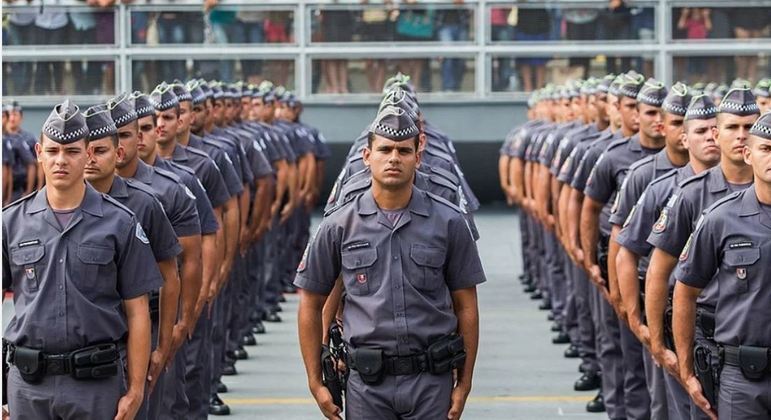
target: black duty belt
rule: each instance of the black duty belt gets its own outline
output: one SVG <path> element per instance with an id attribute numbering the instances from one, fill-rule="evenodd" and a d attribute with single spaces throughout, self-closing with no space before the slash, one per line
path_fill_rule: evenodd
<path id="1" fill-rule="evenodd" d="M 116 361 L 120 358 L 119 343 L 108 343 L 90 346 L 63 353 L 48 353 L 32 348 L 17 346 L 11 343 L 3 342 L 6 352 L 6 362 L 17 367 L 22 375 L 34 375 L 39 378 L 52 375 L 71 375 L 77 379 L 84 379 L 114 376 L 117 372 L 117 366 Z"/>
<path id="2" fill-rule="evenodd" d="M 739 367 L 744 377 L 749 380 L 754 381 L 760 380 L 771 374 L 771 348 L 750 346 L 743 346 L 721 345 L 722 360 L 725 365 Z"/>
<path id="3" fill-rule="evenodd" d="M 412 375 L 428 371 L 428 363 L 426 353 L 421 353 L 404 356 L 383 356 L 383 367 L 385 375 L 394 376 Z M 349 356 L 347 359 L 347 365 L 354 370 L 359 370 L 354 359 Z"/>

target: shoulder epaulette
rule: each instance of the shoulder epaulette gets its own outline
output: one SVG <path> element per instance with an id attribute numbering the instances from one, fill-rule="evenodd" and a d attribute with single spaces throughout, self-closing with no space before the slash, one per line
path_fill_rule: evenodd
<path id="1" fill-rule="evenodd" d="M 652 181 L 651 182 L 649 186 L 655 185 L 663 182 L 677 175 L 677 172 L 679 168 L 675 168 L 668 171 L 664 174 L 656 178 Z"/>
<path id="2" fill-rule="evenodd" d="M 618 139 L 611 142 L 608 146 L 606 150 L 606 152 L 608 152 L 621 146 L 626 144 L 629 140 L 630 139 L 624 138 L 620 139 Z"/>
<path id="3" fill-rule="evenodd" d="M 705 170 L 686 179 L 681 181 L 678 185 L 679 188 L 683 188 L 687 185 L 694 183 L 706 177 L 709 171 Z"/>
<path id="4" fill-rule="evenodd" d="M 461 208 L 447 200 L 435 194 L 426 191 L 427 196 L 436 201 L 454 210 L 455 211 L 460 214 L 465 214 L 466 212 L 461 209 Z"/>
<path id="5" fill-rule="evenodd" d="M 711 205 L 704 210 L 703 215 L 706 215 L 714 211 L 719 207 L 727 203 L 735 201 L 737 199 L 741 199 L 742 194 L 748 190 L 741 190 L 743 191 L 738 191 L 727 195 L 721 198 Z"/>
<path id="6" fill-rule="evenodd" d="M 629 170 L 630 172 L 640 167 L 653 162 L 654 156 L 655 155 L 650 155 L 634 162 L 630 165 Z"/>
<path id="7" fill-rule="evenodd" d="M 182 182 L 181 178 L 176 174 L 170 171 L 163 169 L 155 167 L 153 169 L 160 175 L 173 181 L 177 183 L 178 183 Z"/>
<path id="8" fill-rule="evenodd" d="M 447 179 L 441 176 L 434 174 L 429 174 L 428 177 L 429 181 L 435 184 L 437 184 L 450 189 L 454 190 L 458 187 Z"/>
<path id="9" fill-rule="evenodd" d="M 135 218 L 136 216 L 134 212 L 114 198 L 107 194 L 103 193 L 99 193 L 102 197 L 104 199 L 124 211 L 130 216 Z"/>
<path id="10" fill-rule="evenodd" d="M 460 181 L 456 175 L 442 168 L 437 167 L 435 166 L 431 166 L 430 169 L 431 172 L 440 176 L 443 177 L 451 182 L 456 185 L 459 185 Z"/>
<path id="11" fill-rule="evenodd" d="M 31 193 L 21 197 L 2 208 L 3 211 L 11 207 L 21 203 L 27 200 L 36 195 L 38 191 L 33 191 Z"/>

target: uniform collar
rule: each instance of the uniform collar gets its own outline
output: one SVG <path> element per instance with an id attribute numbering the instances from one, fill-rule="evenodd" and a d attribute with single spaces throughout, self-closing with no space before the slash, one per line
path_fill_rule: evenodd
<path id="1" fill-rule="evenodd" d="M 86 183 L 84 198 L 79 207 L 79 209 L 67 227 L 63 230 L 56 219 L 52 210 L 47 202 L 46 191 L 47 187 L 43 187 L 32 200 L 26 211 L 27 214 L 32 214 L 44 212 L 43 218 L 54 228 L 64 233 L 70 230 L 82 220 L 82 211 L 97 217 L 103 217 L 102 204 L 102 195 Z"/>
<path id="2" fill-rule="evenodd" d="M 430 205 L 427 196 L 413 186 L 410 200 L 406 208 L 408 210 L 412 213 L 425 217 L 429 217 Z M 358 202 L 358 213 L 361 215 L 370 215 L 378 213 L 379 209 L 372 193 L 372 189 L 370 188 L 362 195 Z"/>
<path id="3" fill-rule="evenodd" d="M 128 187 L 126 181 L 121 177 L 116 175 L 114 178 L 113 183 L 110 190 L 108 194 L 114 198 L 128 198 Z"/>
<path id="4" fill-rule="evenodd" d="M 145 184 L 152 184 L 152 168 L 141 160 L 139 160 L 138 163 L 134 178 Z"/>
<path id="5" fill-rule="evenodd" d="M 711 193 L 715 193 L 727 190 L 728 188 L 727 182 L 719 164 L 710 170 L 708 182 L 708 188 Z"/>
<path id="6" fill-rule="evenodd" d="M 628 146 L 631 151 L 638 152 L 642 151 L 642 147 L 640 143 L 639 136 L 640 135 L 636 134 L 632 136 L 631 136 L 627 142 Z"/>
<path id="7" fill-rule="evenodd" d="M 203 138 L 199 136 L 192 133 L 191 133 L 189 138 L 188 145 L 194 147 L 200 148 L 203 144 Z"/>
<path id="8" fill-rule="evenodd" d="M 744 190 L 739 213 L 739 216 L 743 217 L 748 216 L 759 214 L 761 210 L 759 202 L 757 198 L 754 184 Z"/>
<path id="9" fill-rule="evenodd" d="M 676 167 L 670 160 L 665 148 L 659 152 L 654 155 L 654 164 L 655 172 L 665 171 L 666 172 Z"/>
<path id="10" fill-rule="evenodd" d="M 179 144 L 176 144 L 174 149 L 172 153 L 171 159 L 176 162 L 178 161 L 182 161 L 183 162 L 188 160 L 187 152 L 185 149 L 185 147 Z"/>

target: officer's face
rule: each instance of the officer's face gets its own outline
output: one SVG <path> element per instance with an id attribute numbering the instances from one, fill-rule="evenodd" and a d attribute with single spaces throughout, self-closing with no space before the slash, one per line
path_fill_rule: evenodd
<path id="1" fill-rule="evenodd" d="M 23 118 L 22 113 L 16 110 L 14 110 L 9 113 L 8 120 L 6 126 L 9 131 L 17 131 L 21 125 Z"/>
<path id="2" fill-rule="evenodd" d="M 573 111 L 572 104 L 572 99 L 563 99 L 560 101 L 561 113 L 563 121 L 571 121 L 575 119 L 575 115 Z"/>
<path id="3" fill-rule="evenodd" d="M 762 115 L 766 113 L 767 112 L 771 111 L 771 98 L 767 97 L 756 96 L 756 101 L 760 110 L 760 114 Z"/>
<path id="4" fill-rule="evenodd" d="M 610 123 L 616 128 L 619 128 L 621 125 L 621 116 L 619 110 L 619 100 L 617 96 L 613 95 L 608 95 L 606 105 L 606 114 L 608 115 Z"/>
<path id="5" fill-rule="evenodd" d="M 118 129 L 118 137 L 120 146 L 123 150 L 123 158 L 118 160 L 117 165 L 118 168 L 122 168 L 132 161 L 137 157 L 138 149 L 137 150 L 138 142 L 138 124 L 134 122 L 126 125 Z"/>
<path id="6" fill-rule="evenodd" d="M 390 190 L 398 190 L 412 183 L 415 171 L 420 161 L 420 155 L 416 149 L 416 144 L 412 139 L 398 142 L 375 135 L 371 147 L 364 148 L 363 155 L 365 164 L 370 167 L 372 173 L 373 181 L 382 188 Z"/>
<path id="7" fill-rule="evenodd" d="M 684 146 L 689 150 L 690 157 L 707 166 L 711 167 L 718 163 L 720 159 L 720 150 L 714 138 L 713 132 L 716 122 L 715 118 L 706 120 L 690 120 L 685 123 L 686 127 L 684 131 L 683 142 Z"/>
<path id="8" fill-rule="evenodd" d="M 113 140 L 108 137 L 90 141 L 87 150 L 88 157 L 84 172 L 86 181 L 93 182 L 101 180 L 113 175 L 118 161 L 124 157 L 123 150 L 119 145 L 116 149 Z"/>
<path id="9" fill-rule="evenodd" d="M 621 118 L 621 122 L 623 126 L 628 128 L 631 132 L 638 132 L 640 128 L 639 117 L 637 107 L 637 102 L 635 99 L 623 96 L 619 100 L 618 107 Z"/>
<path id="10" fill-rule="evenodd" d="M 179 109 L 180 109 L 178 121 L 177 132 L 179 134 L 184 133 L 190 130 L 194 117 L 192 110 L 192 105 L 190 101 L 180 102 Z"/>
<path id="11" fill-rule="evenodd" d="M 138 151 L 139 158 L 146 162 L 151 155 L 155 152 L 158 134 L 158 130 L 152 116 L 146 116 L 138 120 L 137 152 Z"/>
<path id="12" fill-rule="evenodd" d="M 660 140 L 664 137 L 663 114 L 661 108 L 642 103 L 638 103 L 639 125 L 640 132 L 650 139 Z"/>
<path id="13" fill-rule="evenodd" d="M 747 164 L 752 166 L 756 183 L 764 183 L 767 187 L 771 187 L 771 140 L 766 139 L 755 135 L 751 135 L 747 145 L 744 150 L 744 160 Z"/>
<path id="14" fill-rule="evenodd" d="M 664 118 L 663 125 L 663 132 L 667 147 L 671 148 L 678 152 L 684 152 L 687 150 L 683 143 L 683 139 L 684 127 L 683 123 L 684 117 L 670 113 L 663 113 Z"/>
<path id="15" fill-rule="evenodd" d="M 168 110 L 156 112 L 158 132 L 158 137 L 157 141 L 163 144 L 170 142 L 175 139 L 178 131 L 179 120 L 177 112 L 174 108 L 168 109 Z"/>
<path id="16" fill-rule="evenodd" d="M 225 104 L 223 100 L 216 100 L 213 102 L 212 115 L 215 125 L 221 125 L 224 118 Z"/>
<path id="17" fill-rule="evenodd" d="M 607 111 L 608 96 L 604 93 L 598 93 L 593 95 L 594 107 L 596 115 L 596 119 L 606 122 L 609 122 Z"/>
<path id="18" fill-rule="evenodd" d="M 241 103 L 240 116 L 241 120 L 247 120 L 250 118 L 251 106 L 251 98 L 247 97 L 243 97 L 242 99 L 241 97 Z"/>
<path id="19" fill-rule="evenodd" d="M 580 117 L 586 120 L 586 113 L 584 107 L 585 101 L 580 97 L 576 97 L 571 99 L 570 103 L 571 111 L 572 115 L 576 118 Z"/>
<path id="20" fill-rule="evenodd" d="M 228 100 L 223 101 L 224 107 L 224 111 L 222 117 L 222 123 L 226 123 L 232 120 L 233 110 L 234 112 L 235 108 L 233 105 L 233 101 L 228 99 Z"/>
<path id="21" fill-rule="evenodd" d="M 59 189 L 68 189 L 77 184 L 83 182 L 83 174 L 87 159 L 86 144 L 85 140 L 80 140 L 76 142 L 64 145 L 57 143 L 43 135 L 42 142 L 35 145 L 38 161 L 43 169 L 46 185 Z"/>
<path id="22" fill-rule="evenodd" d="M 191 130 L 198 132 L 202 130 L 206 122 L 207 117 L 207 113 L 205 104 L 200 103 L 192 106 L 192 115 Z"/>
<path id="23" fill-rule="evenodd" d="M 758 115 L 740 116 L 727 113 L 719 113 L 717 120 L 717 126 L 715 136 L 722 153 L 724 159 L 728 159 L 737 164 L 743 164 L 744 160 L 743 156 L 744 148 L 748 137 L 749 131 Z"/>

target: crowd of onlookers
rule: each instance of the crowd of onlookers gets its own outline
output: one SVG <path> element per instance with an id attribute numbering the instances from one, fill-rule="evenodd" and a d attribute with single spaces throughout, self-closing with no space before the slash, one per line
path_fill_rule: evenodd
<path id="1" fill-rule="evenodd" d="M 310 10 L 310 42 L 327 43 L 356 42 L 423 42 L 454 43 L 473 42 L 475 37 L 475 7 L 456 0 L 451 4 L 421 4 L 415 0 L 372 3 L 362 0 L 362 6 L 325 5 Z M 547 7 L 537 2 L 495 6 L 490 10 L 488 24 L 491 43 L 510 42 L 655 40 L 655 9 L 620 0 L 609 0 L 593 8 L 556 7 L 553 1 Z M 292 9 L 274 10 L 222 6 L 215 0 L 203 0 L 203 10 L 158 12 L 138 10 L 131 11 L 131 43 L 135 45 L 293 43 L 295 15 Z M 376 92 L 388 73 L 399 71 L 411 75 L 417 90 L 450 92 L 473 90 L 472 59 L 452 57 L 432 58 L 407 57 L 396 60 L 374 59 L 352 60 L 324 58 L 312 61 L 312 92 L 324 94 L 343 94 L 351 92 Z M 118 0 L 83 0 L 90 8 L 68 8 L 56 5 L 9 9 L 3 13 L 3 45 L 115 44 L 115 15 L 113 7 Z M 112 92 L 115 84 L 113 61 L 86 60 L 18 62 L 6 60 L 2 68 L 7 81 L 3 86 L 3 93 L 16 95 L 62 93 L 91 94 Z M 164 60 L 134 60 L 131 79 L 136 88 L 143 88 L 195 68 L 201 77 L 225 80 L 243 79 L 255 84 L 267 78 L 289 85 L 295 68 L 292 60 L 261 60 L 257 50 L 254 57 L 224 60 L 181 57 Z M 674 8 L 672 16 L 673 39 L 741 39 L 769 37 L 771 10 L 759 7 L 716 8 Z M 548 64 L 555 59 L 552 55 L 515 57 L 506 55 L 492 57 L 492 91 L 530 91 L 555 77 L 548 72 Z M 739 77 L 755 81 L 759 76 L 758 56 L 738 56 L 728 62 L 707 57 L 687 57 L 674 59 L 675 75 L 688 75 L 689 79 L 724 80 Z M 653 59 L 629 56 L 577 56 L 559 59 L 561 71 L 576 77 L 587 77 L 594 73 L 614 73 L 629 68 L 648 74 L 653 72 Z M 363 74 L 355 84 L 349 72 L 354 71 Z M 26 0 L 4 0 L 5 4 L 24 4 Z"/>

